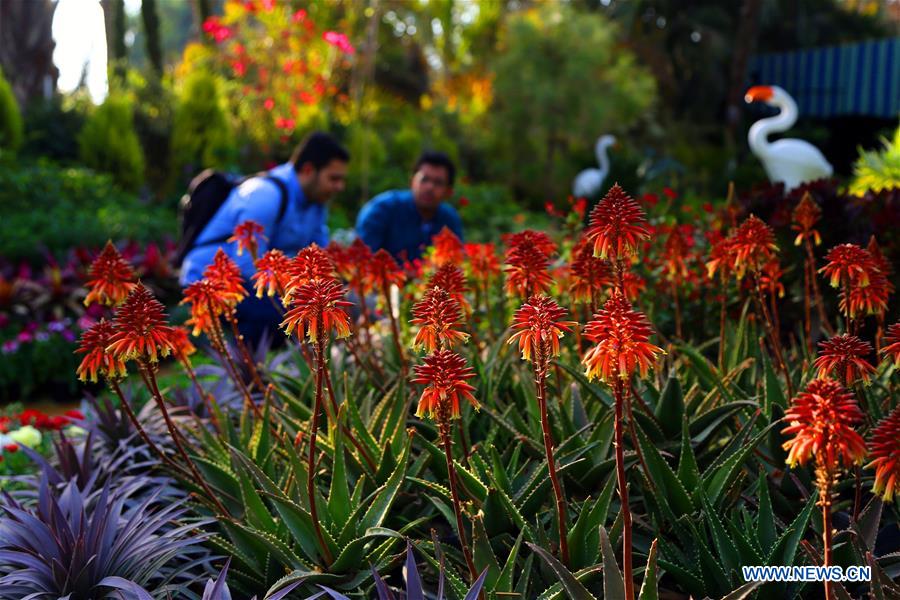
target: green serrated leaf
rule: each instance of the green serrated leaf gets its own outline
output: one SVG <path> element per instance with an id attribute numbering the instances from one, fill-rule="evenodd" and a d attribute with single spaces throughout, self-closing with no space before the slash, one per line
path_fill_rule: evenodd
<path id="1" fill-rule="evenodd" d="M 603 580 L 604 600 L 626 600 L 624 579 L 615 559 L 615 554 L 605 527 L 600 526 L 599 530 L 600 548 L 603 561 L 603 572 L 604 576 Z"/>
<path id="2" fill-rule="evenodd" d="M 657 542 L 655 539 L 651 545 L 646 568 L 644 574 L 644 578 L 639 595 L 638 600 L 659 600 L 658 589 Z"/>
<path id="3" fill-rule="evenodd" d="M 543 548 L 535 544 L 528 543 L 528 545 L 553 571 L 559 579 L 567 596 L 571 600 L 597 600 L 572 573 L 559 561 Z M 610 597 L 605 597 L 605 600 L 614 600 Z"/>

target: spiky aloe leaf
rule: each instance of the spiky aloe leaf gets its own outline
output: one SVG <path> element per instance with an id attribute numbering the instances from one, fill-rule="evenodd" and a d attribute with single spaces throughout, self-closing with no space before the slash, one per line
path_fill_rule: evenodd
<path id="1" fill-rule="evenodd" d="M 566 593 L 566 597 L 572 600 L 597 600 L 584 586 L 567 568 L 548 552 L 543 548 L 535 544 L 529 543 L 527 545 L 550 567 L 559 579 L 562 586 Z M 613 596 L 605 596 L 605 600 L 616 600 Z M 603 533 L 600 534 L 602 539 Z"/>

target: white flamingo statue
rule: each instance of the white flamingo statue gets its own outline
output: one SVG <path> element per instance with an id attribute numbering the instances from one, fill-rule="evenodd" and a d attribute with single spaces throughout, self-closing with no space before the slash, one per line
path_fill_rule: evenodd
<path id="1" fill-rule="evenodd" d="M 781 139 L 771 143 L 768 140 L 769 134 L 783 132 L 791 128 L 796 122 L 798 115 L 798 108 L 792 97 L 783 89 L 777 86 L 753 86 L 746 92 L 745 102 L 759 101 L 780 108 L 779 114 L 759 120 L 751 126 L 748 136 L 749 147 L 762 163 L 771 182 L 783 182 L 787 192 L 803 183 L 832 176 L 833 171 L 832 166 L 818 149 L 808 142 L 798 139 Z"/>
<path id="2" fill-rule="evenodd" d="M 603 135 L 598 140 L 595 146 L 595 152 L 599 167 L 599 169 L 592 168 L 584 170 L 577 175 L 574 181 L 573 188 L 573 193 L 575 197 L 590 197 L 596 195 L 601 189 L 604 181 L 609 174 L 610 166 L 609 158 L 607 152 L 608 148 L 616 143 L 616 138 L 611 135 Z"/>

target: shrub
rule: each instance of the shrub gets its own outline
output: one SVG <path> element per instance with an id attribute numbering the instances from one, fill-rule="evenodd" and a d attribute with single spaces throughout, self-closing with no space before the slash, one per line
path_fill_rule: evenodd
<path id="1" fill-rule="evenodd" d="M 900 127 L 897 128 L 891 141 L 883 137 L 883 150 L 862 151 L 854 166 L 854 178 L 850 185 L 850 192 L 855 195 L 862 195 L 870 190 L 876 193 L 894 188 L 900 187 Z"/>
<path id="2" fill-rule="evenodd" d="M 191 74 L 185 83 L 175 113 L 171 145 L 172 165 L 178 175 L 188 175 L 203 168 L 212 167 L 225 167 L 233 158 L 234 145 L 231 131 L 222 103 L 218 83 L 214 76 L 202 70 Z"/>
<path id="3" fill-rule="evenodd" d="M 93 169 L 111 174 L 116 182 L 125 189 L 136 191 L 143 183 L 144 175 L 144 156 L 133 124 L 133 112 L 130 104 L 122 98 L 111 96 L 89 117 L 79 137 L 79 154 L 82 162 Z"/>
<path id="4" fill-rule="evenodd" d="M 0 149 L 15 151 L 20 147 L 23 140 L 23 123 L 18 105 L 9 83 L 0 70 Z"/>
<path id="5" fill-rule="evenodd" d="M 118 188 L 110 177 L 78 168 L 65 168 L 45 162 L 22 164 L 0 163 L 0 204 L 3 208 L 3 217 L 0 221 L 0 255 L 9 260 L 38 259 L 45 250 L 58 255 L 73 246 L 101 246 L 108 239 L 134 239 L 139 241 L 158 240 L 168 235 L 174 235 L 176 230 L 174 214 L 158 208 L 150 208 L 140 203 L 136 197 Z"/>

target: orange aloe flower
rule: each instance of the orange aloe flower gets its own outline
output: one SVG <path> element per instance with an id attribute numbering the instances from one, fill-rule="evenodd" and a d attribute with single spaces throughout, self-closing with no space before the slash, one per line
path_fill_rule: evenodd
<path id="1" fill-rule="evenodd" d="M 350 285 L 359 292 L 363 292 L 367 290 L 368 281 L 367 280 L 373 254 L 369 247 L 360 239 L 356 238 L 346 250 L 346 257 L 347 261 L 346 268 L 341 274 Z"/>
<path id="2" fill-rule="evenodd" d="M 439 233 L 433 236 L 432 240 L 433 248 L 432 261 L 437 266 L 442 266 L 443 264 L 450 263 L 458 265 L 462 264 L 465 255 L 463 243 L 447 226 L 444 226 Z"/>
<path id="3" fill-rule="evenodd" d="M 508 292 L 524 298 L 533 295 L 547 292 L 551 287 L 552 279 L 548 270 L 549 264 L 549 258 L 537 245 L 526 243 L 518 246 L 511 250 L 507 257 L 505 271 L 507 275 L 506 288 Z"/>
<path id="4" fill-rule="evenodd" d="M 720 239 L 714 242 L 710 249 L 709 259 L 706 263 L 707 274 L 709 278 L 713 278 L 717 271 L 724 277 L 728 277 L 734 262 L 734 252 L 733 239 L 729 236 Z"/>
<path id="5" fill-rule="evenodd" d="M 625 273 L 623 277 L 624 281 L 623 289 L 626 298 L 631 302 L 635 302 L 643 291 L 646 289 L 646 281 L 639 275 L 630 271 Z"/>
<path id="6" fill-rule="evenodd" d="M 814 227 L 821 217 L 822 211 L 818 204 L 813 199 L 807 191 L 792 212 L 792 223 L 791 228 L 798 232 L 793 244 L 800 246 L 804 239 L 811 239 L 815 245 L 820 245 L 822 240 L 820 234 Z"/>
<path id="7" fill-rule="evenodd" d="M 690 241 L 685 234 L 681 226 L 673 225 L 670 229 L 664 243 L 663 254 L 662 258 L 665 276 L 670 281 L 684 282 L 689 276 L 689 270 L 687 264 L 687 260 L 690 253 Z"/>
<path id="8" fill-rule="evenodd" d="M 866 361 L 865 357 L 873 353 L 873 349 L 870 344 L 853 335 L 841 334 L 819 343 L 820 351 L 814 365 L 818 370 L 818 378 L 823 379 L 834 376 L 843 381 L 845 385 L 851 385 L 861 378 L 866 383 L 875 371 L 874 367 Z"/>
<path id="9" fill-rule="evenodd" d="M 567 315 L 566 309 L 559 306 L 555 300 L 547 296 L 533 296 L 516 311 L 513 318 L 512 328 L 514 332 L 507 343 L 518 343 L 518 347 L 523 359 L 534 362 L 545 363 L 549 358 L 560 354 L 560 340 L 566 332 L 571 332 L 578 324 L 573 321 L 564 320 Z M 547 366 L 543 363 L 542 368 Z"/>
<path id="10" fill-rule="evenodd" d="M 256 260 L 258 255 L 259 243 L 258 238 L 268 241 L 268 238 L 264 234 L 264 229 L 262 225 L 252 220 L 246 220 L 235 227 L 232 235 L 226 242 L 237 242 L 237 255 L 241 256 L 244 250 L 247 250 L 253 259 Z"/>
<path id="11" fill-rule="evenodd" d="M 130 292 L 136 285 L 136 276 L 132 267 L 121 255 L 111 242 L 108 240 L 103 250 L 92 263 L 89 273 L 89 279 L 86 284 L 89 291 L 84 301 L 85 307 L 95 302 L 112 306 L 118 306 L 124 302 Z"/>
<path id="12" fill-rule="evenodd" d="M 465 342 L 469 336 L 465 333 L 456 329 L 461 326 L 461 311 L 459 303 L 444 289 L 432 286 L 412 308 L 413 317 L 409 323 L 420 327 L 413 342 L 413 348 L 422 348 L 427 352 L 432 352 L 440 348 L 451 348 L 458 343 Z"/>
<path id="13" fill-rule="evenodd" d="M 573 249 L 572 256 L 569 290 L 572 300 L 588 303 L 605 288 L 612 286 L 614 282 L 607 261 L 594 255 L 592 246 L 587 241 L 583 236 Z"/>
<path id="14" fill-rule="evenodd" d="M 458 266 L 451 264 L 445 264 L 438 269 L 428 281 L 427 286 L 430 289 L 436 287 L 443 289 L 459 304 L 463 311 L 468 312 L 469 308 L 469 303 L 464 294 L 469 291 L 467 285 L 465 276 L 463 272 Z"/>
<path id="15" fill-rule="evenodd" d="M 285 304 L 292 303 L 292 296 L 298 288 L 311 281 L 335 279 L 335 267 L 328 253 L 316 244 L 313 243 L 299 251 L 296 256 L 290 259 L 286 271 L 287 283 L 285 284 L 284 299 Z"/>
<path id="16" fill-rule="evenodd" d="M 836 246 L 829 250 L 825 258 L 827 264 L 818 271 L 828 277 L 832 287 L 837 287 L 844 283 L 861 287 L 869 285 L 871 273 L 876 267 L 870 253 L 856 244 L 847 243 Z"/>
<path id="17" fill-rule="evenodd" d="M 584 328 L 584 335 L 587 339 L 596 343 L 585 355 L 582 361 L 586 368 L 586 374 L 589 379 L 598 378 L 607 383 L 612 383 L 616 378 L 627 379 L 637 370 L 641 377 L 645 377 L 654 360 L 664 350 L 648 342 L 653 330 L 645 316 L 640 312 L 634 310 L 628 300 L 621 293 L 615 293 L 604 306 Z"/>
<path id="18" fill-rule="evenodd" d="M 183 362 L 190 356 L 197 352 L 196 348 L 189 338 L 189 331 L 184 327 L 173 327 L 171 339 L 174 347 L 173 353 L 177 358 Z"/>
<path id="19" fill-rule="evenodd" d="M 221 282 L 204 278 L 194 282 L 186 287 L 184 291 L 184 297 L 179 304 L 190 304 L 190 317 L 185 324 L 193 326 L 192 335 L 197 336 L 203 333 L 212 333 L 214 323 L 223 316 L 231 316 L 235 310 L 232 301 L 232 297 L 225 291 Z"/>
<path id="20" fill-rule="evenodd" d="M 738 279 L 742 279 L 746 271 L 756 272 L 773 259 L 778 249 L 773 230 L 765 223 L 754 215 L 750 215 L 730 236 L 731 240 L 731 256 L 733 260 L 732 266 Z"/>
<path id="21" fill-rule="evenodd" d="M 792 467 L 805 464 L 813 457 L 820 468 L 832 474 L 842 461 L 846 467 L 863 462 L 867 450 L 863 439 L 855 430 L 853 426 L 863 421 L 863 416 L 852 393 L 835 380 L 827 379 L 815 379 L 810 382 L 805 390 L 795 397 L 783 420 L 789 424 L 781 433 L 789 438 L 782 446 L 788 451 L 787 464 Z"/>
<path id="22" fill-rule="evenodd" d="M 234 261 L 220 247 L 215 254 L 213 262 L 204 271 L 203 276 L 218 287 L 222 301 L 235 308 L 247 295 L 240 269 Z"/>
<path id="23" fill-rule="evenodd" d="M 886 329 L 885 340 L 886 345 L 880 350 L 885 358 L 892 362 L 896 368 L 900 368 L 900 322 L 891 325 Z"/>
<path id="24" fill-rule="evenodd" d="M 510 234 L 503 234 L 501 238 L 507 249 L 507 257 L 514 252 L 518 248 L 522 246 L 533 246 L 549 258 L 557 251 L 557 246 L 545 232 L 533 230 L 525 230 Z"/>
<path id="25" fill-rule="evenodd" d="M 156 363 L 159 357 L 168 356 L 174 349 L 172 338 L 172 328 L 167 323 L 167 317 L 164 307 L 144 285 L 138 284 L 129 294 L 125 301 L 116 311 L 113 322 L 113 333 L 109 340 L 108 352 L 118 359 L 125 360 L 138 359 Z"/>
<path id="26" fill-rule="evenodd" d="M 295 328 L 305 332 L 308 339 L 312 342 L 317 342 L 320 335 L 327 336 L 333 329 L 339 338 L 350 336 L 349 316 L 343 308 L 353 305 L 343 299 L 345 292 L 343 285 L 334 279 L 312 279 L 295 288 L 291 298 L 291 307 L 286 314 L 281 325 L 289 336 Z"/>
<path id="27" fill-rule="evenodd" d="M 385 249 L 379 249 L 372 257 L 369 263 L 366 275 L 367 284 L 369 289 L 380 290 L 388 289 L 392 284 L 402 288 L 406 280 L 406 274 L 400 267 L 394 258 Z"/>
<path id="28" fill-rule="evenodd" d="M 873 460 L 865 468 L 875 469 L 875 479 L 873 493 L 881 495 L 884 501 L 889 502 L 893 500 L 895 494 L 900 486 L 900 406 L 898 406 L 886 417 L 879 422 L 872 433 L 869 445 L 870 456 Z"/>
<path id="29" fill-rule="evenodd" d="M 270 297 L 276 294 L 283 295 L 289 281 L 288 270 L 291 261 L 281 250 L 271 249 L 264 253 L 255 263 L 256 271 L 251 278 L 254 283 L 257 298 L 262 298 L 264 293 Z"/>
<path id="30" fill-rule="evenodd" d="M 472 393 L 475 388 L 465 381 L 475 376 L 474 370 L 468 366 L 463 357 L 449 350 L 438 350 L 424 358 L 423 364 L 414 366 L 415 376 L 411 382 L 426 385 L 418 404 L 416 415 L 420 417 L 427 416 L 439 422 L 444 422 L 460 416 L 460 399 L 468 400 L 476 410 L 480 406 Z"/>
<path id="31" fill-rule="evenodd" d="M 845 314 L 849 313 L 850 317 L 854 318 L 860 315 L 871 315 L 884 314 L 887 310 L 889 298 L 893 290 L 893 286 L 890 282 L 880 271 L 872 270 L 869 274 L 869 285 L 862 286 L 851 284 L 849 288 L 849 294 L 845 289 L 840 292 L 839 308 Z"/>
<path id="32" fill-rule="evenodd" d="M 784 272 L 781 268 L 777 257 L 773 257 L 771 260 L 764 264 L 760 272 L 760 286 L 769 294 L 773 297 L 783 298 L 785 294 L 785 289 L 781 279 Z"/>
<path id="33" fill-rule="evenodd" d="M 332 262 L 339 277 L 348 280 L 353 267 L 350 248 L 340 244 L 333 240 L 326 246 L 325 250 Z"/>
<path id="34" fill-rule="evenodd" d="M 591 211 L 588 226 L 584 233 L 593 246 L 594 255 L 613 260 L 629 259 L 635 253 L 641 241 L 650 237 L 650 231 L 644 211 L 636 201 L 625 193 L 626 192 L 616 183 L 606 195 Z"/>
<path id="35" fill-rule="evenodd" d="M 499 261 L 494 244 L 490 243 L 479 244 L 473 243 L 467 243 L 465 246 L 465 251 L 468 258 L 468 263 L 471 276 L 474 280 L 485 283 L 500 275 L 501 270 Z"/>
<path id="36" fill-rule="evenodd" d="M 125 362 L 107 351 L 114 329 L 113 324 L 105 319 L 101 319 L 82 334 L 76 353 L 85 355 L 76 371 L 80 381 L 98 382 L 98 374 L 109 379 L 124 378 L 127 372 Z"/>

